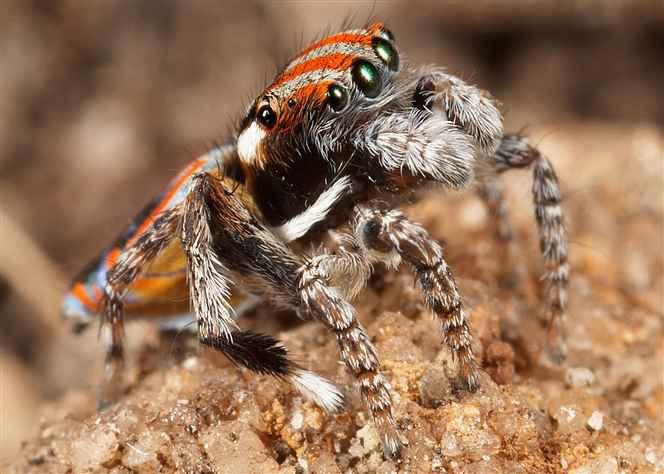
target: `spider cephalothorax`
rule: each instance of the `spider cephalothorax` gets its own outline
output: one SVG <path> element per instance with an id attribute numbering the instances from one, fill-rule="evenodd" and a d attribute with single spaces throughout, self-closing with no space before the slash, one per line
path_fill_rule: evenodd
<path id="1" fill-rule="evenodd" d="M 281 223 L 300 212 L 334 180 L 344 175 L 352 178 L 356 189 L 385 190 L 410 189 L 419 182 L 434 180 L 455 188 L 470 184 L 480 154 L 493 154 L 502 137 L 501 117 L 491 99 L 471 86 L 458 84 L 458 100 L 467 102 L 475 110 L 466 110 L 461 103 L 434 112 L 436 102 L 444 102 L 446 91 L 457 79 L 433 68 L 425 73 L 402 66 L 393 35 L 380 24 L 373 24 L 367 28 L 334 35 L 317 42 L 302 51 L 276 78 L 253 103 L 240 128 L 238 139 L 238 154 L 249 189 L 253 192 L 266 219 L 273 224 Z"/>
<path id="2" fill-rule="evenodd" d="M 365 153 L 360 153 L 353 139 L 366 124 L 376 120 L 380 114 L 397 109 L 404 110 L 410 106 L 411 98 L 396 93 L 395 77 L 398 73 L 399 57 L 392 40 L 393 36 L 378 23 L 365 29 L 349 31 L 325 38 L 306 48 L 284 69 L 253 103 L 241 125 L 238 137 L 238 151 L 240 162 L 247 180 L 247 187 L 255 194 L 265 218 L 273 224 L 285 222 L 289 218 L 300 213 L 307 205 L 307 200 L 313 200 L 343 173 L 354 178 L 356 185 L 373 178 L 367 173 L 369 162 Z"/>
<path id="3" fill-rule="evenodd" d="M 79 277 L 64 301 L 64 313 L 83 328 L 98 311 L 108 334 L 108 387 L 114 387 L 122 361 L 122 315 L 146 316 L 158 307 L 163 317 L 197 321 L 200 341 L 223 352 L 238 365 L 290 380 L 302 393 L 330 412 L 341 408 L 344 398 L 334 385 L 291 360 L 282 345 L 271 337 L 240 330 L 231 300 L 234 287 L 276 306 L 294 308 L 301 316 L 318 320 L 336 336 L 341 358 L 353 376 L 380 432 L 387 455 L 396 455 L 402 446 L 393 415 L 389 384 L 380 371 L 378 355 L 350 303 L 367 283 L 375 264 L 395 268 L 405 261 L 413 270 L 429 310 L 441 321 L 443 339 L 457 360 L 461 381 L 471 390 L 477 387 L 479 369 L 472 352 L 472 339 L 457 286 L 439 244 L 421 227 L 393 208 L 403 193 L 431 184 L 457 190 L 475 184 L 498 224 L 498 237 L 504 245 L 511 237 L 497 174 L 512 168 L 534 167 L 533 195 L 541 249 L 548 267 L 546 297 L 551 319 L 559 330 L 565 311 L 568 279 L 567 246 L 558 182 L 550 162 L 519 135 L 503 133 L 502 117 L 490 95 L 439 68 L 410 69 L 399 56 L 393 35 L 379 23 L 337 34 L 315 42 L 294 58 L 250 106 L 234 142 L 216 148 L 192 162 L 137 218 L 135 223 Z M 321 235 L 334 228 L 337 249 L 310 255 L 301 250 L 323 242 Z M 183 292 L 189 294 L 194 314 L 179 305 L 158 305 Z"/>

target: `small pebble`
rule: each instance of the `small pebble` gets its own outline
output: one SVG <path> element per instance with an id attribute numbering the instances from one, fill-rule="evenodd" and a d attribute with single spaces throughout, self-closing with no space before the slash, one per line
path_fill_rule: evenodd
<path id="1" fill-rule="evenodd" d="M 565 415 L 566 419 L 567 422 L 571 422 L 576 416 L 576 412 L 574 408 L 571 408 L 566 406 L 561 406 L 560 411 Z"/>
<path id="2" fill-rule="evenodd" d="M 468 230 L 477 230 L 482 229 L 487 220 L 488 214 L 486 208 L 480 200 L 471 200 L 463 205 L 459 214 L 460 220 L 460 224 Z"/>
<path id="3" fill-rule="evenodd" d="M 75 471 L 83 472 L 100 468 L 103 464 L 108 462 L 115 457 L 119 449 L 119 445 L 116 434 L 107 430 L 101 429 L 90 433 L 85 433 L 78 439 L 73 441 L 71 459 Z"/>
<path id="4" fill-rule="evenodd" d="M 587 422 L 587 427 L 594 431 L 600 431 L 603 426 L 603 414 L 598 411 L 593 411 Z"/>
<path id="5" fill-rule="evenodd" d="M 291 422 L 291 426 L 295 431 L 301 430 L 304 424 L 304 416 L 301 411 L 296 411 L 292 417 Z"/>
<path id="6" fill-rule="evenodd" d="M 436 408 L 442 404 L 446 398 L 450 397 L 452 393 L 452 388 L 449 379 L 442 368 L 436 367 L 430 367 L 424 374 L 420 382 L 420 396 L 424 406 L 430 408 Z"/>
<path id="7" fill-rule="evenodd" d="M 379 448 L 381 444 L 380 437 L 375 427 L 369 423 L 357 431 L 357 437 L 361 440 L 364 447 L 368 451 L 372 451 Z"/>
<path id="8" fill-rule="evenodd" d="M 190 370 L 196 369 L 199 363 L 198 357 L 189 357 L 183 361 L 182 365 L 185 369 Z"/>
<path id="9" fill-rule="evenodd" d="M 645 458 L 648 463 L 653 465 L 657 464 L 657 455 L 655 451 L 656 450 L 651 447 L 650 447 L 646 449 L 645 454 Z"/>
<path id="10" fill-rule="evenodd" d="M 594 384 L 596 379 L 594 373 L 587 368 L 583 367 L 575 367 L 567 370 L 566 375 L 566 381 L 569 386 L 579 388 L 586 387 L 590 386 Z"/>
<path id="11" fill-rule="evenodd" d="M 597 458 L 570 471 L 570 474 L 618 474 L 619 472 L 618 463 L 615 457 L 609 456 L 602 456 L 604 457 Z"/>
<path id="12" fill-rule="evenodd" d="M 560 463 L 561 467 L 563 470 L 567 470 L 569 466 L 569 464 L 565 458 L 561 456 Z"/>

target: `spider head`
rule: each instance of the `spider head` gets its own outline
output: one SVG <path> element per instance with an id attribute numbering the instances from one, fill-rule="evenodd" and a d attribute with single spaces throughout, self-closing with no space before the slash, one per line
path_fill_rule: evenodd
<path id="1" fill-rule="evenodd" d="M 374 119 L 387 108 L 394 106 L 400 65 L 393 34 L 380 23 L 374 23 L 363 29 L 351 30 L 329 36 L 312 44 L 300 52 L 253 102 L 241 124 L 238 139 L 238 151 L 245 168 L 260 170 L 281 163 L 291 163 L 302 156 L 322 158 L 331 162 L 335 154 L 348 153 L 352 144 L 350 138 L 362 125 Z"/>

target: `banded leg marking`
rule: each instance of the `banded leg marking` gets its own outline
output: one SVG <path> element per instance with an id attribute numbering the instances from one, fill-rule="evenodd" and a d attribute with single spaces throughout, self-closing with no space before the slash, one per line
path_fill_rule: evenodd
<path id="1" fill-rule="evenodd" d="M 443 339 L 459 364 L 460 375 L 467 388 L 472 391 L 477 390 L 479 381 L 478 368 L 471 345 L 472 338 L 462 305 L 461 297 L 451 270 L 445 260 L 441 246 L 420 226 L 410 221 L 398 210 L 385 211 L 374 209 L 359 208 L 356 217 L 355 227 L 357 234 L 361 236 L 368 247 L 384 253 L 395 252 L 413 267 L 427 306 L 442 322 Z"/>

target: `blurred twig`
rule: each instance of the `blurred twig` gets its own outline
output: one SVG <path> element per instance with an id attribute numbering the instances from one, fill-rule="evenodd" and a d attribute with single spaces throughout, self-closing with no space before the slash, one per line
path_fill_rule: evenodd
<path id="1" fill-rule="evenodd" d="M 39 247 L 32 237 L 0 208 L 0 276 L 7 280 L 9 284 L 33 310 L 32 314 L 36 317 L 36 322 L 45 330 L 59 332 L 63 330 L 63 325 L 59 322 L 58 310 L 61 297 L 61 290 L 64 286 L 65 279 L 50 259 Z"/>

